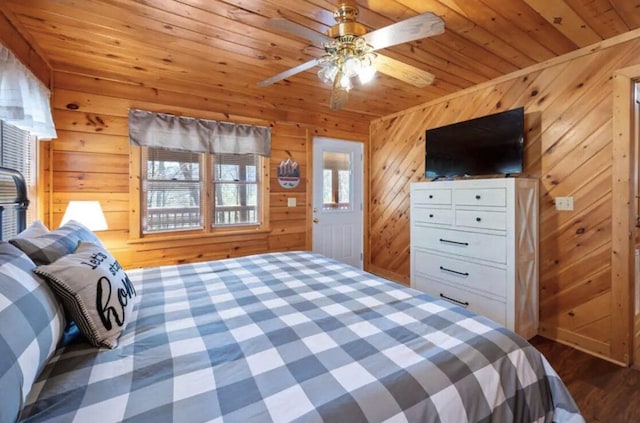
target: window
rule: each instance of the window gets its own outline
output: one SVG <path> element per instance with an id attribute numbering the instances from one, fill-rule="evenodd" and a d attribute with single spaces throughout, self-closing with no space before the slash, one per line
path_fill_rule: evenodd
<path id="1" fill-rule="evenodd" d="M 199 229 L 203 227 L 201 208 L 202 199 L 200 154 L 150 148 L 143 151 L 142 184 L 142 200 L 143 204 L 142 223 L 143 232 L 148 233 L 179 230 Z"/>
<path id="2" fill-rule="evenodd" d="M 203 154 L 154 148 L 142 148 L 140 156 L 141 196 L 141 234 L 148 234 L 181 231 L 200 231 L 209 232 L 242 228 L 260 228 L 264 226 L 262 210 L 265 196 L 262 192 L 263 168 L 263 159 L 260 155 L 244 154 Z"/>
<path id="3" fill-rule="evenodd" d="M 213 158 L 214 167 L 213 171 L 214 201 L 214 226 L 228 225 L 259 224 L 258 178 L 259 156 L 251 155 L 217 154 Z"/>
<path id="4" fill-rule="evenodd" d="M 29 132 L 17 128 L 0 120 L 0 166 L 14 169 L 20 171 L 23 175 L 28 188 L 28 195 L 32 202 L 27 214 L 27 222 L 34 221 L 36 215 L 34 198 L 36 198 L 35 187 L 36 158 L 35 151 L 35 137 L 31 136 Z M 3 238 L 8 238 L 17 234 L 18 230 L 17 223 L 17 213 L 15 208 L 11 207 L 5 207 L 2 216 L 2 230 Z M 9 198 L 13 199 L 16 195 L 14 181 L 10 178 L 0 180 L 0 198 L 4 199 Z"/>

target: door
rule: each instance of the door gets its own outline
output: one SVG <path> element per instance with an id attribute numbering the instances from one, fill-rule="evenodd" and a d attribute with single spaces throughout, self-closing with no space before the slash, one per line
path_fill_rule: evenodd
<path id="1" fill-rule="evenodd" d="M 313 140 L 313 214 L 312 237 L 313 251 L 357 267 L 363 268 L 363 149 L 363 143 L 316 137 Z"/>

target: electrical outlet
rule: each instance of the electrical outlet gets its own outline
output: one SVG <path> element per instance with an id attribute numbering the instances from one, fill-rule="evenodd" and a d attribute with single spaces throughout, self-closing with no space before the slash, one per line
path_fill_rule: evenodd
<path id="1" fill-rule="evenodd" d="M 293 198 L 287 198 L 287 206 L 290 207 L 296 207 L 297 202 L 295 197 L 291 197 Z"/>
<path id="2" fill-rule="evenodd" d="M 555 201 L 556 210 L 561 211 L 573 211 L 574 209 L 573 201 L 573 197 L 557 197 L 556 196 Z"/>

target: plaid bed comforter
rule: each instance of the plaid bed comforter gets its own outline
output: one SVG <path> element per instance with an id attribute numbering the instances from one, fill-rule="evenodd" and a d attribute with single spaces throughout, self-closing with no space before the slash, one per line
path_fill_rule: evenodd
<path id="1" fill-rule="evenodd" d="M 115 350 L 97 349 L 81 343 L 65 347 L 49 362 L 33 389 L 21 417 L 24 421 L 99 422 L 431 422 L 583 422 L 572 399 L 544 358 L 524 340 L 494 323 L 451 304 L 318 255 L 302 252 L 269 254 L 195 264 L 149 268 L 128 272 L 139 294 L 133 317 Z"/>

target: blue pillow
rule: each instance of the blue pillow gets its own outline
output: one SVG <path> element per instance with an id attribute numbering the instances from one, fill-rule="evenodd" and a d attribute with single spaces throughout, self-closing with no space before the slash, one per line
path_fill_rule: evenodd
<path id="1" fill-rule="evenodd" d="M 66 255 L 74 252 L 77 247 L 79 241 L 86 241 L 101 245 L 101 243 L 93 232 L 80 223 L 72 220 L 60 227 L 46 234 L 35 237 L 27 238 L 13 238 L 8 241 L 27 254 L 36 265 L 47 265 Z"/>

